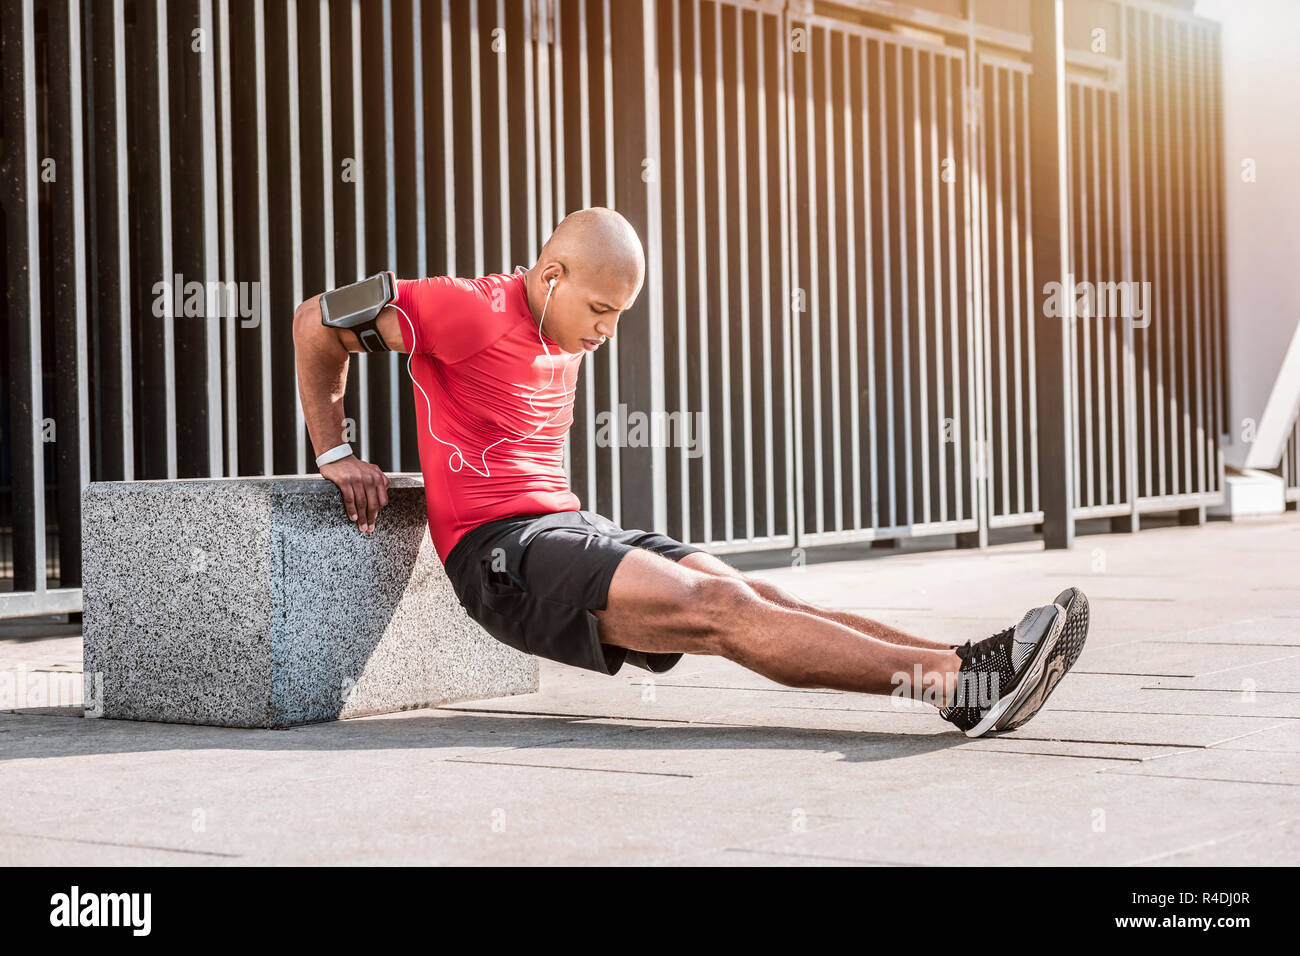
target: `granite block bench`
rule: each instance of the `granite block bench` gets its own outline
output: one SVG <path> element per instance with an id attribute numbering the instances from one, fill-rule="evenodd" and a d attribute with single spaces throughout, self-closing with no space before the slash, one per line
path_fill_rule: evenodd
<path id="1" fill-rule="evenodd" d="M 538 660 L 494 640 L 461 608 L 428 535 L 423 484 L 417 475 L 392 475 L 388 506 L 381 510 L 373 534 L 364 535 L 348 520 L 336 487 L 318 476 L 90 483 L 82 495 L 85 708 L 87 716 L 237 727 L 274 728 L 533 692 L 539 688 Z"/>

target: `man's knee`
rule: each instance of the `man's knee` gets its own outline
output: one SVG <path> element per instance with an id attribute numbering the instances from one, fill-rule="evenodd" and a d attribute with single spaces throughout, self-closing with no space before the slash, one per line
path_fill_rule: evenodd
<path id="1" fill-rule="evenodd" d="M 714 654 L 726 656 L 737 635 L 752 625 L 756 617 L 763 612 L 766 602 L 752 589 L 744 578 L 720 575 L 703 575 L 692 583 L 690 600 L 691 614 L 701 632 L 706 634 Z"/>
<path id="2" fill-rule="evenodd" d="M 743 579 L 748 585 L 760 598 L 783 607 L 798 607 L 805 603 L 795 596 L 769 581 L 746 575 Z"/>

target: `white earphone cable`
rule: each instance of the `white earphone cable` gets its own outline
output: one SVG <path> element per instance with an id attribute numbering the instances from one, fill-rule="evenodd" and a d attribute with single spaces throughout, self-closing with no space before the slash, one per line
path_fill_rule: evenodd
<path id="1" fill-rule="evenodd" d="M 408 376 L 424 398 L 426 406 L 426 422 L 429 433 L 436 441 L 455 450 L 447 461 L 451 471 L 459 473 L 465 465 L 481 477 L 491 477 L 486 464 L 486 453 L 498 444 L 505 442 L 517 443 L 532 437 L 553 420 L 555 416 L 548 417 L 531 434 L 515 438 L 504 437 L 483 449 L 480 458 L 484 470 L 480 471 L 468 463 L 460 448 L 453 443 L 445 441 L 435 434 L 432 428 L 432 413 L 430 397 L 412 374 L 412 359 L 418 348 L 418 339 L 413 322 L 405 311 L 394 302 L 393 306 L 405 318 L 411 333 L 412 348 L 407 360 Z M 541 329 L 556 280 L 551 279 L 542 316 L 537 327 L 539 341 L 548 357 L 552 355 L 541 333 Z M 533 393 L 527 401 L 534 412 L 538 411 L 534 404 L 535 399 L 552 384 L 554 377 L 554 364 L 547 384 Z"/>

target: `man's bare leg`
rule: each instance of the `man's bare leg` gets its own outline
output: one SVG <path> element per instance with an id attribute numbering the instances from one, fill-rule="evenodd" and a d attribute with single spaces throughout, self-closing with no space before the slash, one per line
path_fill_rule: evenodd
<path id="1" fill-rule="evenodd" d="M 822 608 L 804 601 L 796 596 L 772 583 L 746 575 L 712 555 L 698 551 L 682 558 L 680 564 L 705 573 L 728 576 L 743 580 L 764 599 L 783 607 L 808 613 L 839 623 L 868 636 L 898 645 L 943 650 L 952 650 L 961 645 L 942 642 L 909 634 L 878 621 L 851 612 Z"/>
<path id="2" fill-rule="evenodd" d="M 834 620 L 777 605 L 759 596 L 746 582 L 729 575 L 704 573 L 645 550 L 635 550 L 623 557 L 611 581 L 606 608 L 596 612 L 603 642 L 649 653 L 690 653 L 722 656 L 788 687 L 821 688 L 889 695 L 906 683 L 907 695 L 920 697 L 923 690 L 930 689 L 927 701 L 941 707 L 952 693 L 961 660 L 950 648 L 934 649 L 895 644 L 863 634 Z"/>

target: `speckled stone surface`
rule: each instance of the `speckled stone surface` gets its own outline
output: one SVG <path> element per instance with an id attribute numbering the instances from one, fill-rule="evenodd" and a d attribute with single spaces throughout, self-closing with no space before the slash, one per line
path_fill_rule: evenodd
<path id="1" fill-rule="evenodd" d="M 360 534 L 346 518 L 337 489 L 321 478 L 285 477 L 91 483 L 82 496 L 85 702 L 87 716 L 241 727 L 281 727 L 538 691 L 538 661 L 495 640 L 469 618 L 457 600 L 428 535 L 422 482 L 418 476 L 392 475 L 389 498 L 371 535 Z"/>

